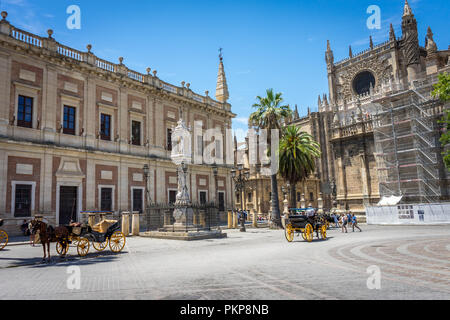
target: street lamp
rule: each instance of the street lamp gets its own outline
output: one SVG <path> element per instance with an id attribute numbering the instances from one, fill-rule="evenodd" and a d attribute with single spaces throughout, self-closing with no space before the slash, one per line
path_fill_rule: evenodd
<path id="1" fill-rule="evenodd" d="M 245 169 L 244 170 L 244 165 L 240 164 L 237 167 L 237 171 L 233 169 L 231 172 L 232 178 L 235 184 L 235 191 L 238 192 L 242 196 L 242 191 L 245 190 L 245 183 L 249 180 L 250 176 L 250 174 L 249 170 Z M 241 197 L 241 226 L 240 231 L 242 232 L 246 232 L 245 225 L 245 219 L 243 213 L 243 202 L 244 198 L 245 197 Z"/>

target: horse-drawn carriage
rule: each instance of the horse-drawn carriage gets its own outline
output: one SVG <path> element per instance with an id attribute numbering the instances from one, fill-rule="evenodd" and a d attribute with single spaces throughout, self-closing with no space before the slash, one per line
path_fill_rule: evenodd
<path id="1" fill-rule="evenodd" d="M 290 215 L 286 219 L 285 236 L 288 242 L 293 242 L 295 233 L 302 236 L 305 241 L 312 242 L 315 232 L 318 238 L 322 238 L 324 241 L 327 237 L 327 224 L 323 222 L 321 218 L 317 217 L 308 217 L 304 215 Z"/>
<path id="2" fill-rule="evenodd" d="M 0 229 L 0 250 L 1 250 L 7 245 L 8 241 L 8 233 L 7 235 L 6 231 Z M 0 219 L 0 227 L 3 226 L 3 222 L 4 223 L 2 219 Z"/>
<path id="3" fill-rule="evenodd" d="M 105 250 L 109 245 L 111 252 L 118 253 L 122 251 L 126 242 L 126 237 L 120 230 L 120 222 L 116 221 L 105 230 L 93 228 L 88 225 L 70 225 L 65 227 L 68 231 L 68 237 L 60 239 L 59 240 L 56 245 L 57 253 L 61 256 L 65 256 L 67 253 L 71 245 L 77 248 L 77 252 L 80 257 L 84 257 L 88 254 L 91 244 L 91 242 L 95 250 L 100 252 Z"/>

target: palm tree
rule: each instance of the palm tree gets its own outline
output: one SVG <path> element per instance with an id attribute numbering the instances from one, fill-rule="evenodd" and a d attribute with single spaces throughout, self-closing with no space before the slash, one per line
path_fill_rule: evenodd
<path id="1" fill-rule="evenodd" d="M 290 117 L 293 114 L 288 105 L 282 105 L 283 102 L 282 93 L 274 93 L 273 89 L 267 89 L 265 97 L 257 96 L 258 102 L 252 106 L 258 110 L 250 115 L 249 120 L 249 127 L 269 130 L 276 129 L 280 130 L 285 122 L 285 119 Z M 271 227 L 276 228 L 282 228 L 281 222 L 278 193 L 277 174 L 273 174 L 271 177 L 271 194 L 272 206 Z M 269 147 L 268 154 L 270 156 L 271 135 L 269 131 L 268 136 L 268 143 Z"/>
<path id="2" fill-rule="evenodd" d="M 315 142 L 310 134 L 301 131 L 299 127 L 293 125 L 284 127 L 279 147 L 280 161 L 280 174 L 285 180 L 289 182 L 291 186 L 290 191 L 290 206 L 294 209 L 296 206 L 296 185 L 297 183 L 305 180 L 315 169 L 315 159 L 321 156 L 320 145 L 316 142 Z"/>

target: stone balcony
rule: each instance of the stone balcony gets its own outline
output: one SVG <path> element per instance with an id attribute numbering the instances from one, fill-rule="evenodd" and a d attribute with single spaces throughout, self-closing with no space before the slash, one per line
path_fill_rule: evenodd
<path id="1" fill-rule="evenodd" d="M 344 139 L 346 138 L 360 136 L 373 133 L 373 122 L 370 118 L 369 120 L 365 120 L 353 123 L 345 126 L 333 127 L 332 132 L 332 140 Z"/>

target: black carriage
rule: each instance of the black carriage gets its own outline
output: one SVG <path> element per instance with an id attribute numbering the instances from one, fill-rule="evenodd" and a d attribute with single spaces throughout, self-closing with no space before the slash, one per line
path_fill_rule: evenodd
<path id="1" fill-rule="evenodd" d="M 71 245 L 77 248 L 77 252 L 80 257 L 83 257 L 87 255 L 89 251 L 91 242 L 95 250 L 100 252 L 105 250 L 109 245 L 111 252 L 118 253 L 122 251 L 126 242 L 126 237 L 120 230 L 121 227 L 120 222 L 117 221 L 109 227 L 105 233 L 94 231 L 89 225 L 73 226 L 65 226 L 67 229 L 69 234 L 68 239 L 64 239 L 57 242 L 56 249 L 59 255 L 64 256 L 66 255 Z"/>
<path id="2" fill-rule="evenodd" d="M 327 237 L 327 224 L 323 222 L 321 218 L 317 217 L 308 217 L 304 215 L 291 215 L 286 219 L 285 236 L 288 242 L 293 242 L 295 233 L 301 234 L 305 241 L 312 242 L 315 232 L 318 238 L 322 238 L 324 241 Z"/>
<path id="3" fill-rule="evenodd" d="M 8 235 L 6 231 L 2 230 L 0 230 L 0 250 L 1 250 L 7 245 L 8 241 Z M 3 221 L 4 220 L 0 219 L 0 227 L 3 226 Z"/>

